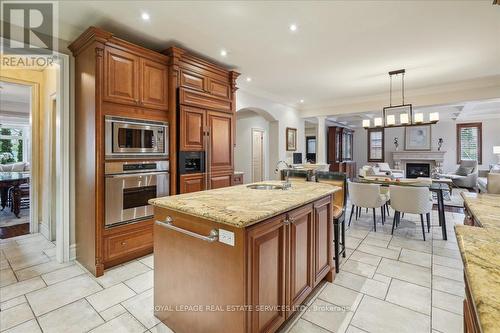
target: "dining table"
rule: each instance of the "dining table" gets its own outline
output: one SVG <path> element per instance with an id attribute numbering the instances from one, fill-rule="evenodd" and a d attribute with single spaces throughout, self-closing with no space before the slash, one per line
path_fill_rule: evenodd
<path id="1" fill-rule="evenodd" d="M 367 178 L 360 177 L 352 179 L 352 181 L 355 182 L 372 184 L 376 184 L 387 187 L 392 185 L 399 186 L 428 187 L 430 191 L 435 193 L 437 197 L 437 205 L 439 225 L 441 227 L 443 240 L 447 240 L 447 233 L 445 212 L 444 197 L 443 191 L 449 191 L 449 186 L 445 183 L 438 182 L 427 181 L 420 179 L 401 179 L 397 180 L 385 178 L 379 178 L 373 177 Z"/>
<path id="2" fill-rule="evenodd" d="M 21 196 L 21 192 L 20 185 L 27 183 L 29 184 L 30 174 L 25 172 L 0 172 L 0 202 L 2 212 L 7 205 L 9 189 L 12 189 L 12 198 L 13 212 L 16 217 L 20 218 Z"/>

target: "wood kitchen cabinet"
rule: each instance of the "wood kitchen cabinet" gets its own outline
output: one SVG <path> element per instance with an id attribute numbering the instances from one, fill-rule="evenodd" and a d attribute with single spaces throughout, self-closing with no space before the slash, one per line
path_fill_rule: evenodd
<path id="1" fill-rule="evenodd" d="M 189 193 L 194 192 L 201 191 L 205 190 L 205 174 L 203 173 L 197 173 L 193 174 L 188 174 L 180 175 L 180 193 Z"/>
<path id="2" fill-rule="evenodd" d="M 104 93 L 103 97 L 105 101 L 137 105 L 139 100 L 139 77 L 140 57 L 126 51 L 107 46 L 104 49 Z"/>
<path id="3" fill-rule="evenodd" d="M 75 58 L 75 186 L 78 190 L 75 195 L 75 224 L 76 260 L 95 275 L 101 276 L 107 268 L 153 252 L 153 220 L 150 218 L 118 226 L 105 227 L 105 178 L 104 174 L 106 129 L 104 125 L 106 116 L 111 116 L 168 122 L 170 115 L 168 111 L 168 70 L 169 56 L 117 38 L 111 33 L 95 27 L 90 27 L 77 38 L 69 47 Z M 170 164 L 175 166 L 175 155 L 170 154 Z M 174 176 L 177 168 L 170 166 L 171 172 Z"/>
<path id="4" fill-rule="evenodd" d="M 327 195 L 308 203 L 246 227 L 237 227 L 228 224 L 215 222 L 200 215 L 184 213 L 161 206 L 155 206 L 155 219 L 159 221 L 170 219 L 177 229 L 164 228 L 161 223 L 156 223 L 154 231 L 154 255 L 159 267 L 155 267 L 155 305 L 171 306 L 187 304 L 216 305 L 223 309 L 235 305 L 240 306 L 231 311 L 197 311 L 179 312 L 157 309 L 154 314 L 174 331 L 197 333 L 208 332 L 231 333 L 273 333 L 279 331 L 311 293 L 322 278 L 333 283 L 334 274 L 332 253 L 333 241 L 331 214 L 332 195 Z M 214 229 L 234 235 L 233 245 L 218 241 L 208 242 L 178 231 L 184 229 L 190 234 L 209 235 Z M 224 286 L 217 289 L 212 286 Z"/>
<path id="5" fill-rule="evenodd" d="M 248 251 L 251 255 L 248 259 L 248 280 L 249 304 L 254 306 L 263 305 L 270 306 L 277 310 L 264 312 L 254 311 L 249 314 L 250 332 L 275 332 L 286 319 L 288 319 L 325 276 L 333 281 L 333 268 L 331 246 L 333 240 L 331 225 L 331 198 L 327 197 L 251 227 L 247 235 Z"/>
<path id="6" fill-rule="evenodd" d="M 203 151 L 205 145 L 204 141 L 205 137 L 206 111 L 202 109 L 192 107 L 182 106 L 180 108 L 180 133 L 179 137 L 180 151 Z"/>
<path id="7" fill-rule="evenodd" d="M 210 189 L 215 189 L 220 188 L 227 187 L 232 185 L 233 171 L 228 171 L 230 172 L 216 172 L 210 173 L 209 181 L 210 183 Z"/>
<path id="8" fill-rule="evenodd" d="M 168 79 L 167 66 L 158 62 L 143 58 L 126 51 L 106 45 L 104 57 L 104 95 L 103 97 L 105 101 L 149 108 L 158 109 L 167 109 L 168 100 L 167 79 Z"/>
<path id="9" fill-rule="evenodd" d="M 167 91 L 168 73 L 167 66 L 163 64 L 143 58 L 141 58 L 140 75 L 141 75 L 140 86 L 140 104 L 145 107 L 157 109 L 167 109 L 168 105 L 168 89 Z"/>
<path id="10" fill-rule="evenodd" d="M 234 152 L 233 141 L 233 137 L 234 115 L 223 112 L 208 111 L 207 116 L 207 126 L 210 145 L 208 155 L 209 171 L 214 172 L 224 170 L 233 172 L 233 156 Z"/>
<path id="11" fill-rule="evenodd" d="M 333 243 L 332 233 L 332 220 L 331 216 L 332 212 L 332 204 L 328 197 L 314 203 L 314 277 L 314 287 L 322 280 L 326 273 L 332 270 L 331 258 L 333 258 L 333 254 L 331 248 L 328 244 Z"/>
<path id="12" fill-rule="evenodd" d="M 313 241 L 314 243 L 313 234 L 314 226 L 313 205 L 308 205 L 290 213 L 289 218 L 291 222 L 289 226 L 289 246 L 290 250 L 289 257 L 289 279 L 288 283 L 289 291 L 288 293 L 289 297 L 288 302 L 292 309 L 300 305 L 312 290 L 314 286 L 313 277 L 313 268 L 314 262 Z"/>
<path id="13" fill-rule="evenodd" d="M 247 236 L 249 258 L 247 263 L 248 267 L 248 278 L 249 304 L 256 305 L 266 305 L 274 308 L 272 311 L 253 311 L 249 316 L 250 332 L 275 332 L 286 319 L 286 312 L 284 306 L 286 303 L 286 256 L 287 242 L 286 238 L 287 228 L 283 222 L 286 217 L 282 215 L 263 222 L 250 229 Z"/>

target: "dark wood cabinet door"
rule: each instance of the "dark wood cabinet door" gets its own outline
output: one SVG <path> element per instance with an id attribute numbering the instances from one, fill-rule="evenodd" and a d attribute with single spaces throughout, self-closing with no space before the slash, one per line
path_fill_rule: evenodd
<path id="1" fill-rule="evenodd" d="M 333 257 L 332 249 L 333 241 L 332 224 L 333 224 L 331 212 L 331 198 L 327 197 L 314 203 L 314 234 L 313 238 L 314 240 L 313 244 L 314 254 L 314 287 L 318 284 L 333 267 Z"/>
<path id="2" fill-rule="evenodd" d="M 199 173 L 195 174 L 190 174 L 180 175 L 180 193 L 189 193 L 194 192 L 201 191 L 205 189 L 205 174 L 203 173 Z"/>
<path id="3" fill-rule="evenodd" d="M 168 100 L 167 77 L 168 73 L 167 66 L 147 59 L 141 58 L 141 65 L 140 69 L 141 77 L 140 85 L 141 91 L 141 98 L 140 102 L 141 106 L 158 109 L 167 109 Z"/>
<path id="4" fill-rule="evenodd" d="M 205 117 L 206 111 L 201 109 L 191 107 L 181 106 L 180 111 L 180 151 L 204 151 L 204 139 Z"/>
<path id="5" fill-rule="evenodd" d="M 233 136 L 234 116 L 228 113 L 212 111 L 207 111 L 207 124 L 209 133 L 210 147 L 208 152 L 209 166 L 209 171 L 213 172 L 225 170 L 233 170 L 233 154 L 234 150 L 233 143 Z"/>
<path id="6" fill-rule="evenodd" d="M 283 222 L 284 216 L 279 216 L 264 222 L 263 222 L 251 228 L 247 234 L 248 271 L 248 304 L 254 308 L 261 306 L 269 306 L 268 311 L 249 311 L 248 316 L 249 332 L 274 332 L 285 321 L 286 313 L 284 307 L 286 303 L 285 294 L 286 277 L 285 276 L 285 262 L 286 258 L 285 253 L 285 232 L 286 228 Z"/>
<path id="7" fill-rule="evenodd" d="M 290 224 L 289 241 L 289 268 L 290 266 L 288 283 L 289 293 L 288 302 L 292 311 L 294 311 L 294 307 L 301 304 L 313 288 L 313 208 L 312 204 L 293 211 L 289 213 Z"/>
<path id="8" fill-rule="evenodd" d="M 227 172 L 225 173 L 221 173 L 211 174 L 209 179 L 210 183 L 210 189 L 214 189 L 226 187 L 231 186 L 232 182 L 233 173 L 231 172 Z"/>
<path id="9" fill-rule="evenodd" d="M 128 104 L 139 105 L 139 70 L 140 62 L 139 57 L 125 51 L 116 49 L 111 47 L 105 47 L 104 76 L 104 92 L 103 96 L 104 100 L 111 102 Z"/>

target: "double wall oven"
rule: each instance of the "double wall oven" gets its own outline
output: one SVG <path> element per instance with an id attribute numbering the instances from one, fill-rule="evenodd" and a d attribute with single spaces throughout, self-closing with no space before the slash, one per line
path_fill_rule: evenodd
<path id="1" fill-rule="evenodd" d="M 105 170 L 105 228 L 139 221 L 151 218 L 154 214 L 152 206 L 147 203 L 149 199 L 165 196 L 169 195 L 169 163 L 166 159 L 168 155 L 168 123 L 113 117 L 105 117 L 105 153 L 106 157 Z"/>

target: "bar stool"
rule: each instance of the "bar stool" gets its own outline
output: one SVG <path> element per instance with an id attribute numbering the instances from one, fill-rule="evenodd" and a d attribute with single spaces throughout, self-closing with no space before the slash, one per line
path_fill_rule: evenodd
<path id="1" fill-rule="evenodd" d="M 318 171 L 315 174 L 317 183 L 318 182 L 340 187 L 342 189 L 335 193 L 332 203 L 333 209 L 334 240 L 334 260 L 336 273 L 339 273 L 339 268 L 340 256 L 346 258 L 345 235 L 345 216 L 347 197 L 347 181 L 345 173 Z"/>

